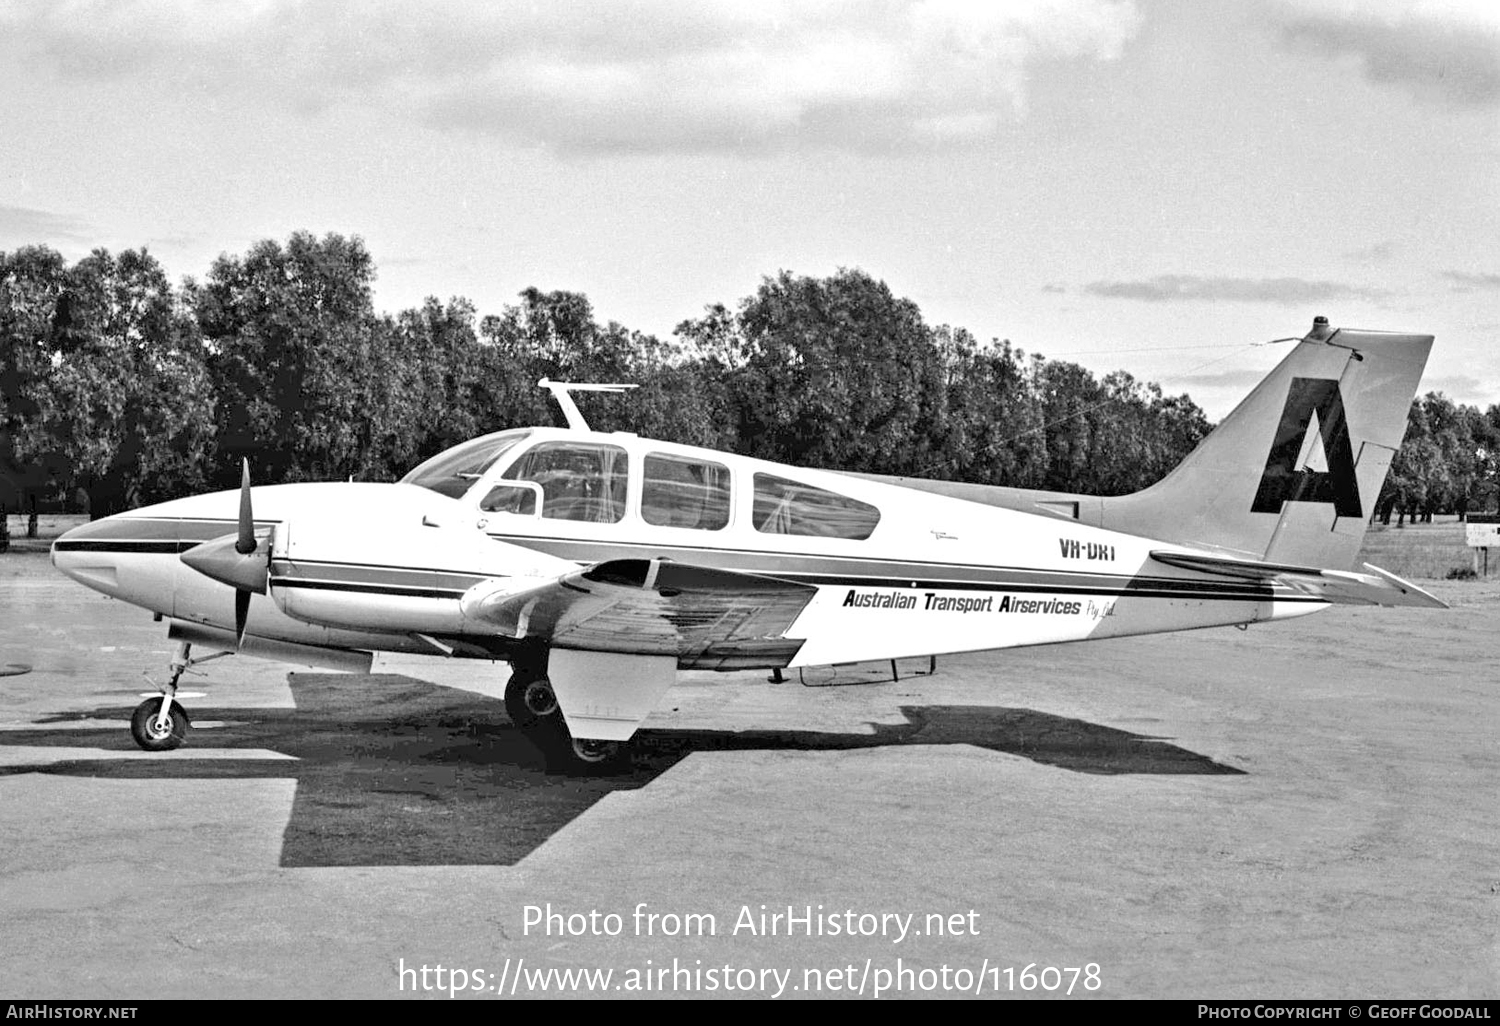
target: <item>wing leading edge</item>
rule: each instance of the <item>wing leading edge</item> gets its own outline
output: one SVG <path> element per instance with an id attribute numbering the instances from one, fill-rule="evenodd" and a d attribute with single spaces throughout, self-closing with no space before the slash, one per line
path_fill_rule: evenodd
<path id="1" fill-rule="evenodd" d="M 1152 550 L 1151 558 L 1167 565 L 1213 574 L 1253 580 L 1281 586 L 1330 603 L 1447 608 L 1447 604 L 1413 584 L 1370 564 L 1363 564 L 1366 573 L 1334 570 L 1166 550 Z"/>
<path id="2" fill-rule="evenodd" d="M 563 648 L 650 655 L 671 655 L 689 662 L 710 649 L 744 649 L 780 639 L 817 592 L 815 587 L 762 576 L 677 563 L 666 559 L 622 559 L 607 561 L 551 579 L 534 580 L 518 588 L 514 579 L 485 581 L 471 587 L 461 600 L 464 618 L 486 623 L 498 633 L 518 638 L 540 638 Z"/>

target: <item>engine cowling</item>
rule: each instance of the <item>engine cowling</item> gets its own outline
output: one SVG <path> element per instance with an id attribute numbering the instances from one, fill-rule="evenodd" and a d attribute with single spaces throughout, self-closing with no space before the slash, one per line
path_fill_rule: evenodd
<path id="1" fill-rule="evenodd" d="M 490 538 L 459 510 L 419 509 L 400 501 L 375 513 L 366 508 L 357 522 L 328 509 L 294 517 L 281 524 L 273 539 L 268 579 L 269 594 L 283 612 L 303 622 L 354 630 L 447 635 L 494 634 L 495 626 L 466 619 L 461 599 L 472 588 L 484 582 L 528 584 L 577 569 L 571 562 Z"/>

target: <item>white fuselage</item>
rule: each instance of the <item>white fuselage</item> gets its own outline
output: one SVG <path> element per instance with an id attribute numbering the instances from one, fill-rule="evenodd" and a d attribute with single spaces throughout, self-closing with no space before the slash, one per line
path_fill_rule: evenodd
<path id="1" fill-rule="evenodd" d="M 274 527 L 268 594 L 252 597 L 245 630 L 253 638 L 331 649 L 390 650 L 504 659 L 510 639 L 496 636 L 494 625 L 465 618 L 462 599 L 472 587 L 499 579 L 533 583 L 613 558 L 660 559 L 813 585 L 817 593 L 782 635 L 698 652 L 679 660 L 683 667 L 804 666 L 1012 647 L 1279 619 L 1315 611 L 1325 604 L 1291 590 L 1164 566 L 1148 554 L 1164 542 L 1091 527 L 1058 516 L 1001 509 L 825 471 L 808 470 L 624 435 L 536 428 L 482 470 L 461 474 L 452 496 L 415 484 L 326 483 L 258 487 L 253 492 L 256 525 Z M 234 532 L 238 492 L 221 492 L 166 502 L 84 525 L 56 542 L 52 560 L 62 572 L 97 590 L 178 621 L 228 631 L 234 625 L 234 589 L 188 567 L 178 557 L 193 545 Z M 506 477 L 533 448 L 607 447 L 616 489 L 609 501 L 545 495 L 538 513 L 483 509 L 496 486 L 519 480 L 541 497 L 558 476 Z M 701 466 L 711 466 L 717 503 L 710 518 L 674 518 L 661 495 L 703 495 Z M 647 467 L 694 470 L 677 492 L 645 472 Z M 772 509 L 777 498 L 826 521 L 798 529 L 794 512 Z M 629 638 L 614 644 L 591 639 L 572 647 L 629 653 Z"/>

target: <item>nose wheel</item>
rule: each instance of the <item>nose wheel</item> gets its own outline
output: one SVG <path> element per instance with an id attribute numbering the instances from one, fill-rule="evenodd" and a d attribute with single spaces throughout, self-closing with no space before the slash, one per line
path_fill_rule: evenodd
<path id="1" fill-rule="evenodd" d="M 148 698 L 138 705 L 131 718 L 131 733 L 136 744 L 143 749 L 151 752 L 174 750 L 183 743 L 190 724 L 186 711 L 180 704 L 172 704 L 169 696 L 164 695 L 162 699 Z M 163 715 L 163 705 L 168 706 Z"/>
<path id="2" fill-rule="evenodd" d="M 234 653 L 219 652 L 195 659 L 190 657 L 191 645 L 187 642 L 180 642 L 169 669 L 170 675 L 167 683 L 160 688 L 162 694 L 160 698 L 150 697 L 141 702 L 131 716 L 131 735 L 136 744 L 144 750 L 152 752 L 169 751 L 177 748 L 183 744 L 190 725 L 189 717 L 181 704 L 174 701 L 181 676 L 192 666 Z"/>

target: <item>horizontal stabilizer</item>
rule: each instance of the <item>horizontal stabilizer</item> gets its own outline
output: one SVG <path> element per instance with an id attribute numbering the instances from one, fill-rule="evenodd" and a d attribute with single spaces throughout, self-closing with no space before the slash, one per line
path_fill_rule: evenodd
<path id="1" fill-rule="evenodd" d="M 1364 564 L 1365 573 L 1274 563 L 1168 550 L 1152 550 L 1150 556 L 1163 564 L 1190 570 L 1257 581 L 1282 586 L 1329 603 L 1447 608 L 1447 604 L 1413 584 L 1369 564 Z"/>
<path id="2" fill-rule="evenodd" d="M 519 638 L 540 638 L 565 648 L 690 658 L 715 645 L 780 638 L 816 593 L 816 587 L 771 578 L 655 559 L 621 559 L 606 562 L 517 589 L 514 580 L 485 581 L 469 589 L 461 603 L 465 619 L 486 624 L 498 634 Z"/>

